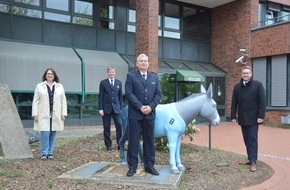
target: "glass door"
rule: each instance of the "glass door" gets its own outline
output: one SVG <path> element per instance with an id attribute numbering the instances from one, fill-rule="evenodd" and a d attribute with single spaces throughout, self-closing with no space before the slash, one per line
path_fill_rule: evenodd
<path id="1" fill-rule="evenodd" d="M 199 93 L 200 91 L 200 82 L 195 82 L 185 81 L 181 81 L 183 82 L 178 82 L 178 99 L 176 100 L 180 100 L 185 98 L 195 93 Z"/>

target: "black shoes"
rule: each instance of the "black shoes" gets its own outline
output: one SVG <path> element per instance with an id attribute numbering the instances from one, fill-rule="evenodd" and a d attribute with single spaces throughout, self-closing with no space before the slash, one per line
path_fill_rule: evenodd
<path id="1" fill-rule="evenodd" d="M 46 161 L 44 160 L 50 159 L 48 160 L 53 160 L 54 158 L 52 154 L 48 154 L 50 155 L 42 155 L 41 160 Z"/>
<path id="2" fill-rule="evenodd" d="M 244 162 L 239 162 L 239 165 L 251 165 L 251 162 L 248 160 Z"/>
<path id="3" fill-rule="evenodd" d="M 145 167 L 145 171 L 146 173 L 150 173 L 150 174 L 158 176 L 160 174 L 152 167 L 153 168 L 149 168 Z"/>
<path id="4" fill-rule="evenodd" d="M 129 177 L 133 176 L 136 172 L 137 171 L 133 169 L 129 169 L 128 173 L 127 171 L 127 176 Z"/>
<path id="5" fill-rule="evenodd" d="M 255 172 L 257 169 L 256 164 L 252 163 L 250 169 L 251 172 Z"/>
<path id="6" fill-rule="evenodd" d="M 41 160 L 43 161 L 47 160 L 47 155 L 42 155 Z"/>
<path id="7" fill-rule="evenodd" d="M 112 147 L 107 147 L 107 151 L 111 151 L 112 149 Z"/>
<path id="8" fill-rule="evenodd" d="M 147 173 L 151 173 L 149 174 L 157 176 L 160 174 L 152 167 L 153 168 L 149 168 L 145 167 L 144 171 Z M 136 170 L 134 169 L 129 169 L 128 173 L 127 171 L 127 176 L 129 177 L 133 176 L 136 172 Z"/>

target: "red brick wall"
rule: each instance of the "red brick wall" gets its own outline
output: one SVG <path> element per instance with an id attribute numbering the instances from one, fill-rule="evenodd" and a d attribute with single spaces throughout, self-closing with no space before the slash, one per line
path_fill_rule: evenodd
<path id="1" fill-rule="evenodd" d="M 290 23 L 287 23 L 279 25 L 271 26 L 264 28 L 256 30 L 251 31 L 251 37 L 250 44 L 251 42 L 250 53 L 250 57 L 253 58 L 269 56 L 274 55 L 278 55 L 290 53 Z M 253 23 L 257 22 L 258 21 L 258 3 L 260 3 L 256 0 L 252 0 L 252 15 Z M 271 2 L 274 2 L 279 4 L 290 5 L 290 1 L 288 0 L 271 0 Z M 257 23 L 256 24 L 252 24 L 252 28 L 255 28 L 257 25 Z"/>
<path id="2" fill-rule="evenodd" d="M 158 22 L 159 4 L 159 0 L 136 0 L 136 21 L 137 19 L 136 26 L 136 55 L 137 57 L 140 53 L 144 53 L 148 55 L 149 59 L 150 66 L 149 70 L 150 70 L 157 73 L 158 71 Z"/>
<path id="3" fill-rule="evenodd" d="M 251 0 L 238 0 L 216 8 L 212 10 L 212 21 L 211 62 L 221 68 L 227 73 L 226 84 L 226 115 L 230 117 L 230 110 L 232 93 L 234 85 L 241 79 L 240 71 L 241 64 L 235 63 L 235 60 L 242 55 L 239 49 L 244 48 L 249 50 L 250 44 L 250 40 L 251 16 Z M 251 60 L 247 59 L 247 64 L 251 64 Z"/>
<path id="4" fill-rule="evenodd" d="M 270 126 L 281 127 L 282 127 L 281 118 L 281 116 L 286 115 L 290 115 L 290 111 L 267 111 L 266 114 L 265 119 L 265 123 Z"/>
<path id="5" fill-rule="evenodd" d="M 286 54 L 290 53 L 290 23 L 286 24 L 283 24 L 266 28 L 265 28 L 261 30 L 256 30 L 252 32 L 251 45 L 251 58 L 259 57 L 263 57 L 271 55 L 275 55 Z"/>
<path id="6" fill-rule="evenodd" d="M 240 72 L 240 64 L 235 63 L 234 61 L 242 55 L 239 49 L 244 48 L 249 50 L 249 57 L 246 58 L 246 64 L 251 65 L 251 59 L 257 57 L 262 57 L 274 55 L 290 53 L 290 23 L 273 26 L 251 31 L 251 29 L 258 27 L 258 16 L 259 0 L 238 0 L 222 6 L 220 6 L 212 10 L 212 46 L 211 59 L 212 63 L 223 69 L 223 70 L 227 72 L 226 87 L 226 116 L 230 117 L 231 102 L 233 87 L 241 79 Z M 285 114 L 290 114 L 290 111 L 271 111 L 267 110 L 266 115 L 266 124 L 277 126 L 281 126 L 281 116 Z M 275 2 L 282 4 L 290 4 L 289 0 L 278 0 Z"/>

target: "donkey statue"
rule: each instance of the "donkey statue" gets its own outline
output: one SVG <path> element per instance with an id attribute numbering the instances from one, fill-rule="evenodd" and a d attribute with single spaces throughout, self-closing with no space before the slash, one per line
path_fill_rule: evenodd
<path id="1" fill-rule="evenodd" d="M 162 137 L 167 136 L 169 145 L 170 163 L 171 169 L 171 173 L 180 173 L 180 171 L 184 171 L 185 167 L 181 164 L 180 153 L 181 139 L 186 130 L 187 125 L 197 117 L 198 115 L 208 120 L 212 125 L 217 126 L 220 121 L 220 117 L 217 111 L 216 106 L 216 102 L 212 98 L 212 84 L 210 84 L 209 88 L 206 92 L 205 87 L 201 86 L 201 93 L 194 94 L 179 101 L 167 104 L 159 104 L 156 108 L 156 113 L 154 133 L 154 137 Z M 120 148 L 120 153 L 121 165 L 126 165 L 126 159 L 124 155 L 124 144 L 128 137 L 128 131 L 127 127 L 128 123 L 128 111 L 125 107 L 122 114 L 123 124 L 123 135 L 119 142 Z M 142 149 L 140 145 L 139 152 L 141 153 L 140 157 L 142 158 Z"/>

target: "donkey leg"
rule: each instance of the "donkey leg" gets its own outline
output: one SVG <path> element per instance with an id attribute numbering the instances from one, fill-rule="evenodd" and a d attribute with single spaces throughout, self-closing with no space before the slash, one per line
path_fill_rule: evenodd
<path id="1" fill-rule="evenodd" d="M 120 163 L 122 166 L 126 166 L 127 165 L 127 161 L 124 153 L 124 147 L 125 143 L 128 139 L 128 133 L 127 126 L 124 127 L 126 128 L 123 132 L 125 133 L 123 133 L 121 138 L 119 142 L 120 150 Z"/>
<path id="2" fill-rule="evenodd" d="M 143 151 L 140 140 L 139 143 L 139 154 L 141 161 L 141 166 L 144 166 L 144 162 Z"/>
<path id="3" fill-rule="evenodd" d="M 175 158 L 176 150 L 177 147 L 176 146 L 178 135 L 173 133 L 168 132 L 167 136 L 169 145 L 170 164 L 171 168 L 171 173 L 175 173 L 176 174 L 180 173 L 179 169 L 176 166 L 176 156 Z"/>
<path id="4" fill-rule="evenodd" d="M 181 162 L 180 155 L 181 142 L 182 136 L 179 136 L 177 142 L 176 153 L 175 157 L 176 155 L 176 164 L 180 172 L 181 171 L 185 171 L 185 167 L 183 166 Z"/>

